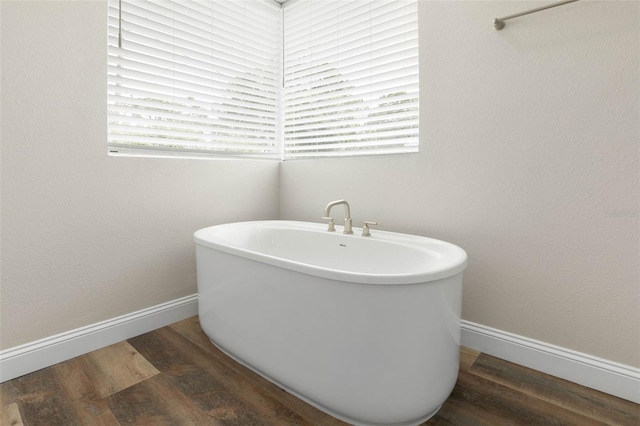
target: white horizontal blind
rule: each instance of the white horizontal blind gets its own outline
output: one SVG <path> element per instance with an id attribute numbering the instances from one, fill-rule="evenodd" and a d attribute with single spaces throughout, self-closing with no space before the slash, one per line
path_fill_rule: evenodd
<path id="1" fill-rule="evenodd" d="M 111 152 L 140 149 L 185 152 L 208 155 L 215 154 L 266 157 L 280 157 L 279 150 L 276 111 L 281 80 L 282 11 L 270 0 L 121 0 L 109 0 L 108 93 L 108 145 Z M 121 47 L 119 47 L 119 29 L 121 33 Z"/>
<path id="2" fill-rule="evenodd" d="M 417 0 L 296 0 L 285 5 L 284 32 L 284 116 L 285 158 L 300 158 L 418 152 L 419 87 L 418 74 L 418 23 Z"/>

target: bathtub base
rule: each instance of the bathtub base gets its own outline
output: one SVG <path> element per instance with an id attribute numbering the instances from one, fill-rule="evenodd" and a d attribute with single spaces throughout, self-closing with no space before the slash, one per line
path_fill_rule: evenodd
<path id="1" fill-rule="evenodd" d="M 220 345 L 216 343 L 213 339 L 209 338 L 212 344 L 230 358 L 284 390 L 288 393 L 331 416 L 354 426 L 416 426 L 423 423 L 435 415 L 441 407 L 441 405 L 431 412 L 420 418 L 406 422 L 390 424 L 386 423 L 364 423 L 358 420 L 335 412 L 313 401 L 267 375 L 237 357 Z"/>

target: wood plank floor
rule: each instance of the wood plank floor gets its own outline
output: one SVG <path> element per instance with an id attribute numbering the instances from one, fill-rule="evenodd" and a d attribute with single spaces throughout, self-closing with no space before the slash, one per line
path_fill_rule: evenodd
<path id="1" fill-rule="evenodd" d="M 128 340 L 0 384 L 0 425 L 329 425 L 346 425 L 294 397 L 233 361 L 213 346 L 201 330 L 196 316 Z M 455 389 L 437 414 L 424 425 L 640 425 L 640 406 L 635 404 L 480 353 L 462 347 L 460 373 Z"/>

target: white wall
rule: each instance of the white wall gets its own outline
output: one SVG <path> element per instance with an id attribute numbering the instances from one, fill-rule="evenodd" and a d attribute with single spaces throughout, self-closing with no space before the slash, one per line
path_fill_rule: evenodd
<path id="1" fill-rule="evenodd" d="M 196 293 L 195 262 L 192 233 L 201 227 L 224 222 L 278 217 L 278 162 L 115 158 L 106 156 L 106 2 L 1 2 L 1 15 L 1 239 L 1 345 L 4 349 Z"/>
<path id="2" fill-rule="evenodd" d="M 547 2 L 422 2 L 421 7 L 421 69 L 422 99 L 421 154 L 413 156 L 287 162 L 281 166 L 280 189 L 277 162 L 107 158 L 106 154 L 106 29 L 106 2 L 0 2 L 0 149 L 1 219 L 0 348 L 4 349 L 195 293 L 195 265 L 191 235 L 194 230 L 213 223 L 279 217 L 318 221 L 328 200 L 348 198 L 357 227 L 362 220 L 379 220 L 383 229 L 427 235 L 455 242 L 468 250 L 471 262 L 465 277 L 464 319 L 634 366 L 640 366 L 639 217 L 610 217 L 606 212 L 639 210 L 640 70 L 640 2 L 581 2 L 511 21 L 501 33 L 491 29 L 491 20 Z"/>
<path id="3" fill-rule="evenodd" d="M 466 249 L 470 257 L 463 299 L 463 317 L 467 320 L 636 367 L 640 365 L 639 223 L 640 59 L 640 2 L 579 2 L 507 22 L 507 27 L 499 32 L 492 29 L 492 18 L 513 14 L 549 2 L 422 1 L 421 6 L 421 153 L 413 156 L 285 162 L 281 171 L 281 218 L 320 221 L 326 202 L 345 197 L 349 202 L 356 227 L 364 220 L 380 221 L 382 229 L 426 235 L 454 242 Z M 613 217 L 607 214 L 612 210 L 627 216 Z"/>

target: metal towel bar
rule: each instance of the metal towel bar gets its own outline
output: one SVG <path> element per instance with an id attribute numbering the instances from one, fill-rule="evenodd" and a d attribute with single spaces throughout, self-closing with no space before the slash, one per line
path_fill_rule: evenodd
<path id="1" fill-rule="evenodd" d="M 570 3 L 575 2 L 580 0 L 566 0 L 544 6 L 526 11 L 516 14 L 511 15 L 501 18 L 495 18 L 493 21 L 493 25 L 496 30 L 502 30 L 505 26 L 504 21 L 514 18 L 537 12 Z"/>

